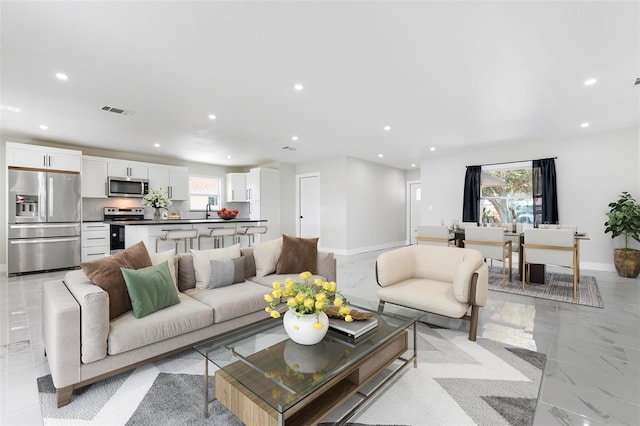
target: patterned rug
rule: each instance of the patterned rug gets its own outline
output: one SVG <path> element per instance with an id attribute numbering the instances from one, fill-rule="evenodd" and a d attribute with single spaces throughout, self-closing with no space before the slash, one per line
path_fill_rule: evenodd
<path id="1" fill-rule="evenodd" d="M 597 285 L 595 277 L 582 275 L 578 284 L 578 292 L 577 299 L 573 299 L 573 275 L 553 272 L 546 272 L 545 284 L 527 283 L 523 292 L 522 287 L 522 283 L 516 270 L 512 277 L 513 281 L 508 281 L 508 267 L 506 272 L 504 289 L 502 285 L 502 266 L 489 266 L 489 289 L 491 290 L 559 301 L 561 302 L 577 304 L 601 308 L 605 307 Z"/>
<path id="2" fill-rule="evenodd" d="M 514 348 L 491 340 L 479 338 L 477 342 L 470 342 L 465 332 L 434 328 L 418 322 L 418 368 L 410 367 L 363 411 L 352 419 L 352 425 L 416 425 L 420 424 L 463 425 L 532 425 L 542 373 L 546 359 L 545 355 L 524 349 Z M 71 403 L 59 409 L 55 408 L 55 395 L 50 375 L 37 379 L 44 425 L 219 425 L 242 426 L 241 422 L 216 400 L 209 405 L 210 418 L 203 418 L 203 359 L 195 351 L 187 351 L 178 355 L 153 363 L 75 391 Z M 331 425 L 349 405 L 348 401 L 325 419 L 325 425 Z"/>

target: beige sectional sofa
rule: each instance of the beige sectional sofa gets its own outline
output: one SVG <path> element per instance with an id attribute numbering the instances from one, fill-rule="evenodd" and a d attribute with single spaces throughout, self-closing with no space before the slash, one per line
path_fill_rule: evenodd
<path id="1" fill-rule="evenodd" d="M 268 319 L 263 297 L 274 280 L 284 280 L 288 275 L 298 279 L 298 274 L 277 275 L 273 273 L 247 276 L 246 281 L 217 288 L 197 288 L 193 254 L 181 254 L 172 259 L 176 268 L 179 303 L 137 319 L 131 310 L 109 321 L 109 296 L 104 290 L 90 281 L 82 270 L 69 271 L 63 280 L 43 282 L 43 337 L 46 355 L 57 394 L 58 407 L 69 404 L 73 390 L 136 367 L 144 363 L 179 352 L 202 342 Z M 332 253 L 317 251 L 317 275 L 328 281 L 336 281 L 336 264 Z M 253 248 L 244 248 L 241 255 L 246 257 L 246 270 L 248 274 L 256 270 Z"/>

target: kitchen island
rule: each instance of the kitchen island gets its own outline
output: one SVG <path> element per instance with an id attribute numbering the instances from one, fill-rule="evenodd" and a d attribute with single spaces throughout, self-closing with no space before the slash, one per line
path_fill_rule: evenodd
<path id="1" fill-rule="evenodd" d="M 267 220 L 261 219 L 247 219 L 239 218 L 227 220 L 216 218 L 209 219 L 170 219 L 157 221 L 151 220 L 133 220 L 113 221 L 112 224 L 121 225 L 125 225 L 125 247 L 129 247 L 143 240 L 149 252 L 155 252 L 156 248 L 156 240 L 163 235 L 169 230 L 197 230 L 198 235 L 208 235 L 212 228 L 234 228 L 239 232 L 243 227 L 250 226 L 267 225 Z M 158 248 L 159 252 L 171 249 L 175 247 L 174 243 L 170 241 L 158 241 Z M 208 238 L 203 238 L 201 249 L 208 249 L 213 248 L 213 240 Z M 196 237 L 193 242 L 192 248 L 198 249 Z M 178 247 L 179 252 L 184 252 L 184 245 L 179 244 Z M 228 238 L 226 246 L 231 244 L 230 238 Z M 243 241 L 243 246 L 246 246 L 247 242 Z M 256 242 L 259 241 L 257 236 Z"/>

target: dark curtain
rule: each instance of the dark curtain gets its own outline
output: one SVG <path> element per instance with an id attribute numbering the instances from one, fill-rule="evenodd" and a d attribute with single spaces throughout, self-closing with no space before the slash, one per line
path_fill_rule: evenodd
<path id="1" fill-rule="evenodd" d="M 481 166 L 468 166 L 466 170 L 464 189 L 462 222 L 474 222 L 478 223 L 480 218 L 479 210 L 479 206 L 481 183 Z"/>
<path id="2" fill-rule="evenodd" d="M 555 224 L 559 222 L 558 211 L 555 162 L 552 157 L 547 159 L 533 160 L 532 182 L 533 186 L 534 216 L 534 226 L 541 224 Z"/>

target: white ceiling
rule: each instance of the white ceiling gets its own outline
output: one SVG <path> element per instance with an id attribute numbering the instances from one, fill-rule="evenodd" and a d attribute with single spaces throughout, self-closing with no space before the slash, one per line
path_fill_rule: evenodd
<path id="1" fill-rule="evenodd" d="M 21 107 L 21 113 L 1 111 L 2 140 L 35 139 L 180 158 L 184 160 L 233 166 L 254 165 L 272 161 L 295 163 L 341 156 L 351 156 L 405 169 L 418 162 L 422 148 L 433 146 L 441 150 L 473 144 L 564 137 L 639 126 L 640 87 L 633 84 L 640 75 L 640 2 L 583 1 L 563 2 L 363 2 L 173 2 L 55 2 L 1 1 L 1 41 L 0 105 Z M 127 116 L 101 111 L 103 105 L 134 111 Z M 65 72 L 70 78 L 65 83 L 54 77 L 56 72 Z M 590 77 L 599 79 L 595 85 L 587 87 L 583 82 Z M 301 93 L 293 89 L 295 82 L 305 85 Z M 296 151 L 281 150 L 285 146 L 297 147 Z M 213 121 L 206 117 L 212 112 L 218 117 Z"/>

